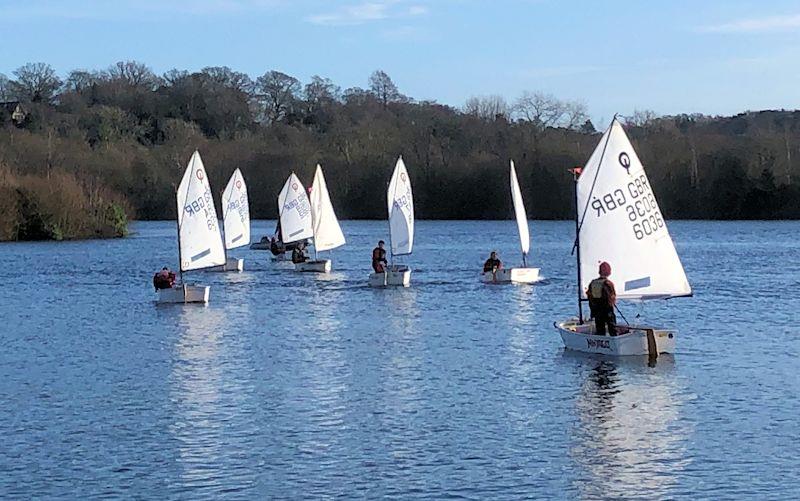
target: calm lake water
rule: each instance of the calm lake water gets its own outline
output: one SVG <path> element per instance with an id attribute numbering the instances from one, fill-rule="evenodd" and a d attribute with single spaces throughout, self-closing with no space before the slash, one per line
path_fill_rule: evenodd
<path id="1" fill-rule="evenodd" d="M 175 228 L 172 222 L 137 223 L 125 240 L 0 244 L 0 341 L 0 498 L 102 497 L 173 498 L 491 498 L 702 497 L 789 498 L 800 493 L 800 336 L 797 325 L 800 291 L 800 222 L 671 222 L 670 227 L 696 297 L 622 308 L 629 320 L 637 315 L 678 328 L 678 352 L 649 367 L 646 360 L 605 360 L 565 352 L 552 322 L 575 314 L 571 222 L 531 222 L 532 260 L 548 281 L 534 286 L 495 286 L 478 283 L 477 275 L 488 250 L 497 247 L 507 265 L 519 261 L 513 220 L 496 222 L 418 222 L 416 252 L 406 260 L 414 269 L 411 289 L 375 290 L 365 287 L 371 249 L 386 233 L 385 222 L 343 222 L 349 245 L 333 252 L 334 272 L 328 276 L 302 275 L 270 263 L 266 252 L 239 250 L 247 271 L 236 274 L 191 273 L 187 281 L 212 285 L 210 305 L 155 306 L 150 276 L 163 265 L 177 266 Z M 259 221 L 254 224 L 254 240 L 273 229 L 273 222 Z"/>

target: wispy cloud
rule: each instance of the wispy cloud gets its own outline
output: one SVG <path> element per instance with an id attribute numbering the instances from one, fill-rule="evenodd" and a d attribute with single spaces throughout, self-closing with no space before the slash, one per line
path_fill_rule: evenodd
<path id="1" fill-rule="evenodd" d="M 604 70 L 604 67 L 595 65 L 564 65 L 557 66 L 530 68 L 522 71 L 521 76 L 528 78 L 548 78 L 580 75 L 598 72 Z"/>
<path id="2" fill-rule="evenodd" d="M 800 29 L 800 14 L 792 15 L 774 16 L 742 19 L 726 23 L 698 27 L 696 31 L 707 33 L 758 33 L 788 31 L 794 31 Z"/>
<path id="3" fill-rule="evenodd" d="M 404 2 L 397 0 L 387 0 L 383 1 L 372 1 L 344 6 L 334 11 L 313 15 L 306 18 L 308 22 L 319 25 L 336 26 L 346 26 L 359 25 L 394 18 L 404 18 L 421 16 L 428 13 L 428 8 L 423 5 L 408 5 Z"/>
<path id="4" fill-rule="evenodd" d="M 233 14 L 263 10 L 285 4 L 287 0 L 174 0 L 170 1 L 158 0 L 119 0 L 112 2 L 101 0 L 29 0 L 6 7 L 3 13 L 4 18 L 21 19 L 41 18 L 92 19 L 111 19 L 129 16 L 134 13 L 189 15 Z"/>

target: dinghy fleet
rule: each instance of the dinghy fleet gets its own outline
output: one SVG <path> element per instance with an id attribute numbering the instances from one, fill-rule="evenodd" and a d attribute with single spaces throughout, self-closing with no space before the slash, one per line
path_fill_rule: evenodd
<path id="1" fill-rule="evenodd" d="M 589 288 L 602 283 L 615 297 L 601 299 L 613 318 L 616 299 L 641 301 L 691 296 L 692 291 L 643 167 L 621 124 L 614 118 L 584 167 L 573 169 L 575 185 L 575 236 L 577 317 L 553 322 L 567 349 L 613 356 L 644 355 L 652 358 L 675 350 L 676 331 L 644 324 L 611 326 L 608 335 L 597 331 L 597 324 L 583 307 L 587 302 L 597 318 L 597 300 Z M 247 188 L 241 170 L 235 169 L 222 195 L 222 226 L 218 221 L 211 189 L 200 154 L 194 151 L 176 193 L 180 282 L 157 287 L 157 303 L 208 303 L 210 295 L 210 286 L 188 284 L 187 274 L 200 270 L 231 272 L 244 270 L 243 260 L 229 256 L 228 251 L 250 244 L 250 220 Z M 332 259 L 319 255 L 345 245 L 346 239 L 336 216 L 321 166 L 317 165 L 311 187 L 307 190 L 293 171 L 287 179 L 277 198 L 281 245 L 295 245 L 294 269 L 299 272 L 328 273 L 333 269 Z M 387 219 L 390 238 L 388 265 L 379 267 L 367 277 L 369 287 L 409 287 L 412 269 L 403 259 L 412 253 L 414 241 L 414 203 L 410 177 L 403 159 L 399 156 L 387 188 Z M 518 229 L 522 266 L 509 268 L 495 267 L 482 273 L 479 280 L 488 283 L 535 283 L 541 280 L 540 268 L 528 266 L 530 239 L 527 216 L 513 161 L 509 173 L 510 190 Z M 314 249 L 314 259 L 306 259 L 304 248 L 309 241 Z M 615 263 L 614 286 L 608 279 L 610 263 Z M 605 277 L 596 278 L 599 263 L 606 267 Z M 269 244 L 263 239 L 255 248 L 270 249 Z"/>

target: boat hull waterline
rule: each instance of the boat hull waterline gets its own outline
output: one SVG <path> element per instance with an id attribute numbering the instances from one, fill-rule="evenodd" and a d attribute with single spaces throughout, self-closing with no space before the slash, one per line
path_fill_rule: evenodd
<path id="1" fill-rule="evenodd" d="M 409 287 L 410 283 L 411 269 L 407 267 L 393 267 L 388 270 L 380 273 L 371 273 L 369 276 L 369 287 L 377 287 L 396 286 Z"/>
<path id="2" fill-rule="evenodd" d="M 577 318 L 553 324 L 561 335 L 566 349 L 584 352 L 614 356 L 654 356 L 661 353 L 675 353 L 676 337 L 674 331 L 654 327 L 633 325 L 629 326 L 618 326 L 619 331 L 625 332 L 616 336 L 600 335 L 594 334 L 595 330 L 594 322 L 579 324 Z M 655 353 L 651 353 L 649 337 L 651 334 Z"/>
<path id="3" fill-rule="evenodd" d="M 300 263 L 295 263 L 295 271 L 304 272 L 329 273 L 332 268 L 332 264 L 330 259 L 324 259 L 320 260 L 307 261 Z"/>
<path id="4" fill-rule="evenodd" d="M 539 268 L 505 268 L 494 272 L 483 272 L 481 276 L 481 281 L 485 283 L 496 283 L 500 284 L 509 283 L 520 283 L 524 284 L 537 282 L 541 280 Z"/>
<path id="5" fill-rule="evenodd" d="M 223 265 L 210 268 L 209 267 L 209 271 L 218 272 L 239 272 L 243 271 L 243 259 L 231 258 L 227 258 L 226 263 Z"/>
<path id="6" fill-rule="evenodd" d="M 189 303 L 208 303 L 210 295 L 210 286 L 185 285 L 173 287 L 169 289 L 159 289 L 157 303 L 162 304 Z"/>

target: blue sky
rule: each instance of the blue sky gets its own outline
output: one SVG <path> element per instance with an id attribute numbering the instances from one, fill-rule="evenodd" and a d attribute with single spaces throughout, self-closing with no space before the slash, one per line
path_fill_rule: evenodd
<path id="1" fill-rule="evenodd" d="M 716 0 L 674 1 L 416 0 L 323 1 L 309 0 L 0 0 L 4 29 L 0 31 L 0 72 L 9 76 L 21 63 L 42 61 L 52 64 L 62 75 L 75 68 L 102 69 L 119 60 L 133 59 L 145 62 L 159 74 L 174 67 L 193 70 L 212 65 L 226 65 L 255 77 L 273 68 L 307 81 L 314 73 L 330 78 L 343 87 L 366 86 L 369 73 L 378 68 L 385 70 L 408 96 L 459 106 L 471 95 L 499 94 L 511 101 L 523 90 L 544 91 L 565 99 L 584 100 L 594 120 L 606 122 L 616 112 L 627 115 L 635 109 L 651 109 L 660 114 L 688 113 L 731 114 L 749 109 L 800 108 L 800 2 Z"/>

